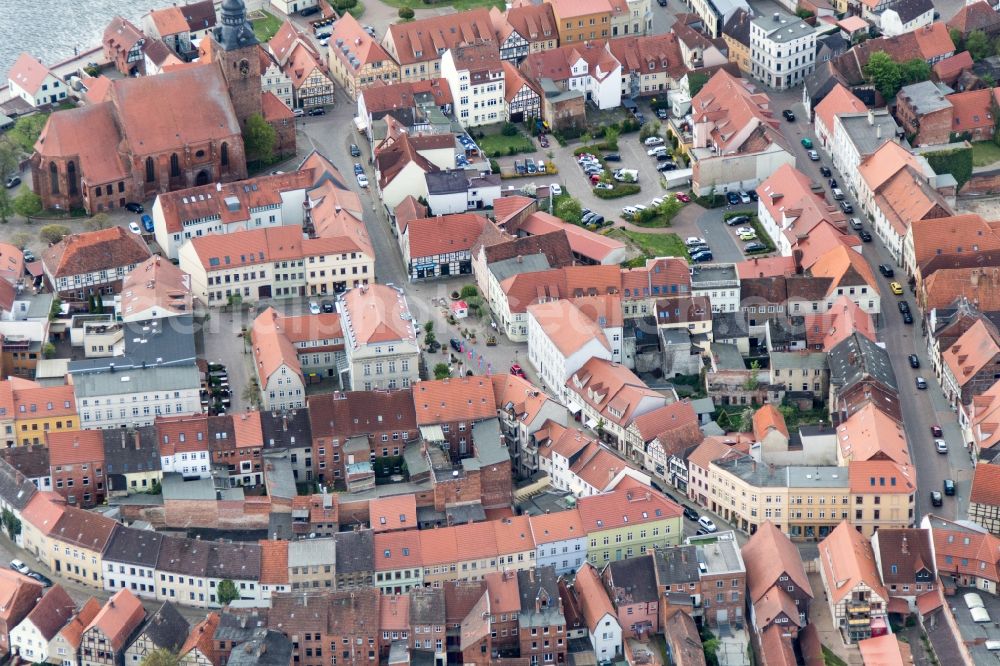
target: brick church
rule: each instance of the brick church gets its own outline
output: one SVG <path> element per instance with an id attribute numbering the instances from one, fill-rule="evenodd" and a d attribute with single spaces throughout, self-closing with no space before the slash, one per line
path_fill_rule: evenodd
<path id="1" fill-rule="evenodd" d="M 261 91 L 259 44 L 247 19 L 243 0 L 224 0 L 221 7 L 221 28 L 203 40 L 201 62 L 179 66 L 156 76 L 113 80 L 106 101 L 52 114 L 37 141 L 31 163 L 34 188 L 45 208 L 65 209 L 82 208 L 91 214 L 124 206 L 126 202 L 146 200 L 164 192 L 217 182 L 227 182 L 247 178 L 242 131 L 249 116 L 259 112 L 279 131 L 278 152 L 294 152 L 294 116 L 282 105 L 277 111 Z"/>

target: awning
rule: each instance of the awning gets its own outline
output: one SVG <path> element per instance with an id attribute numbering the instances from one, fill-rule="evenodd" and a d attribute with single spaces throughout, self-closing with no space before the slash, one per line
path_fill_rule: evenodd
<path id="1" fill-rule="evenodd" d="M 585 422 L 585 426 L 589 429 L 596 429 L 597 423 L 597 421 L 591 418 Z"/>
<path id="2" fill-rule="evenodd" d="M 421 426 L 420 429 L 421 437 L 428 442 L 441 442 L 445 441 L 443 429 L 437 425 L 433 425 L 431 426 Z"/>
<path id="3" fill-rule="evenodd" d="M 906 600 L 898 597 L 891 597 L 888 602 L 887 609 L 889 613 L 900 614 L 906 615 L 910 612 L 909 605 Z"/>
<path id="4" fill-rule="evenodd" d="M 567 402 L 566 406 L 569 410 L 571 414 L 575 415 L 581 412 L 582 408 L 580 405 L 571 400 Z"/>

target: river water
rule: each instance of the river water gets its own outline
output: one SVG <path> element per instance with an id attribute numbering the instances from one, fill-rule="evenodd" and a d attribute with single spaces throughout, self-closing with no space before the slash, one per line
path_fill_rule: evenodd
<path id="1" fill-rule="evenodd" d="M 74 47 L 84 51 L 99 44 L 106 26 L 115 15 L 121 15 L 141 27 L 140 20 L 150 10 L 174 4 L 173 0 L 0 0 L 0 83 L 6 84 L 8 71 L 22 51 L 26 51 L 50 65 L 74 55 Z"/>

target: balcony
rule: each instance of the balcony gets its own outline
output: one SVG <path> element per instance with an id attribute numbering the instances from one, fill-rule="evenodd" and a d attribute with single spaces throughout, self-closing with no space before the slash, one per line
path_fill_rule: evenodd
<path id="1" fill-rule="evenodd" d="M 848 602 L 846 607 L 849 614 L 870 614 L 870 605 L 865 601 L 851 601 L 853 602 Z"/>

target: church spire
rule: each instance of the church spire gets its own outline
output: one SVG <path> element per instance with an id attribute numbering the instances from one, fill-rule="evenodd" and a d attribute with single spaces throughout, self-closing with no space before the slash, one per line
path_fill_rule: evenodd
<path id="1" fill-rule="evenodd" d="M 258 41 L 246 16 L 246 8 L 244 0 L 224 0 L 221 6 L 221 18 L 222 26 L 217 33 L 217 40 L 224 50 L 229 51 L 257 44 Z"/>

